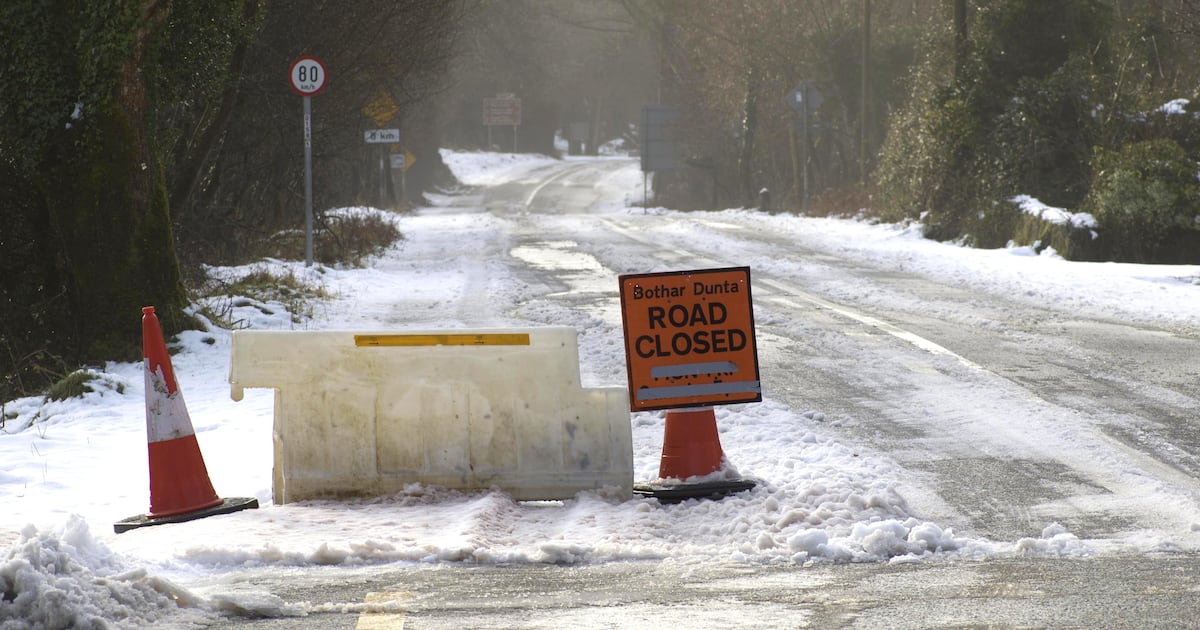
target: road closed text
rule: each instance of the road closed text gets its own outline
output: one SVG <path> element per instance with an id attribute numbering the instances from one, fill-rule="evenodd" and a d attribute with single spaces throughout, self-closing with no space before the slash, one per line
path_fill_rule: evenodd
<path id="1" fill-rule="evenodd" d="M 748 339 L 746 332 L 737 328 L 717 328 L 728 320 L 728 309 L 723 302 L 709 302 L 702 304 L 698 303 L 691 306 L 674 305 L 669 308 L 657 305 L 648 307 L 647 316 L 651 333 L 638 336 L 634 341 L 634 350 L 641 358 L 662 357 L 678 355 L 720 353 L 741 351 L 747 347 Z"/>

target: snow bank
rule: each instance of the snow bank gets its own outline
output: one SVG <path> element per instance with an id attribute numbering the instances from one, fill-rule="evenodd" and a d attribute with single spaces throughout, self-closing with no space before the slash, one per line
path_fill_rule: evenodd
<path id="1" fill-rule="evenodd" d="M 125 626 L 146 626 L 168 622 L 202 621 L 212 615 L 198 607 L 201 601 L 186 590 L 164 579 L 151 575 L 143 568 L 133 568 L 93 538 L 85 521 L 79 517 L 73 517 L 60 527 L 52 530 L 39 530 L 31 525 L 25 527 L 8 549 L 0 552 L 0 629 L 15 630 L 22 628 L 108 628 L 113 622 Z"/>

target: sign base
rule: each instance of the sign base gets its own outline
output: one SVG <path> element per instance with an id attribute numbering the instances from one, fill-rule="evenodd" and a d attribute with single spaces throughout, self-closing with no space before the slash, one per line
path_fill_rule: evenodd
<path id="1" fill-rule="evenodd" d="M 671 504 L 678 503 L 690 499 L 699 499 L 720 500 L 732 494 L 749 490 L 755 487 L 757 482 L 750 479 L 734 479 L 692 483 L 663 484 L 659 483 L 635 483 L 633 487 L 633 495 L 657 499 L 660 503 Z"/>

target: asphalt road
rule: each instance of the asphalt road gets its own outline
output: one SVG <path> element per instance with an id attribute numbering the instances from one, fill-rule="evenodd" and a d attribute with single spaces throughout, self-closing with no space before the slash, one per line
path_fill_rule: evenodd
<path id="1" fill-rule="evenodd" d="M 289 602 L 344 602 L 344 610 L 314 611 L 302 617 L 230 620 L 226 627 L 269 629 L 405 628 L 409 630 L 479 628 L 813 628 L 1195 628 L 1200 607 L 1200 587 L 1196 580 L 1200 557 L 1174 556 L 1089 559 L 1016 559 L 895 564 L 817 564 L 805 567 L 754 567 L 723 565 L 681 566 L 641 563 L 620 563 L 578 566 L 528 565 L 500 566 L 443 565 L 351 571 L 339 569 L 306 570 L 303 576 L 243 575 L 249 589 L 267 589 Z M 385 605 L 367 612 L 358 604 L 373 600 Z"/>
<path id="2" fill-rule="evenodd" d="M 1058 522 L 1079 537 L 1103 539 L 1141 530 L 1188 530 L 1187 513 L 1200 500 L 1200 384 L 1200 329 L 1137 325 L 1111 318 L 1085 317 L 1063 308 L 977 292 L 891 266 L 854 264 L 762 231 L 699 213 L 686 221 L 732 244 L 727 250 L 701 250 L 670 238 L 661 215 L 590 214 L 598 204 L 611 202 L 596 185 L 629 163 L 569 161 L 512 184 L 472 192 L 445 213 L 481 207 L 510 223 L 510 239 L 481 245 L 480 257 L 498 256 L 558 305 L 611 319 L 614 313 L 615 271 L 626 274 L 654 263 L 689 269 L 750 264 L 746 251 L 763 261 L 785 256 L 812 262 L 805 278 L 755 272 L 755 309 L 767 316 L 759 329 L 765 390 L 797 409 L 825 409 L 830 432 L 898 461 L 912 476 L 898 481 L 914 511 L 965 532 L 1003 541 L 1038 535 L 1045 523 Z M 1161 553 L 1109 553 L 1086 559 L 1010 558 L 939 560 L 894 564 L 813 564 L 802 567 L 627 562 L 579 566 L 469 566 L 450 564 L 353 569 L 325 568 L 286 574 L 248 571 L 222 577 L 221 589 L 271 592 L 285 602 L 329 602 L 301 617 L 231 618 L 227 626 L 262 628 L 611 628 L 685 625 L 693 627 L 910 628 L 953 627 L 1200 628 L 1200 557 L 1164 546 Z M 864 289 L 856 296 L 822 290 L 850 279 Z M 479 305 L 464 303 L 458 311 L 468 324 Z M 1166 504 L 1141 498 L 1151 485 Z M 996 425 L 996 416 L 1012 417 L 1012 428 Z"/>

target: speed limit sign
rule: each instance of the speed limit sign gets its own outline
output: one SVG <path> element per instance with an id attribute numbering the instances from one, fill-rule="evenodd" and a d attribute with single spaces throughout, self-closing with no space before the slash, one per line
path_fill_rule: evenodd
<path id="1" fill-rule="evenodd" d="M 324 88 L 326 80 L 326 72 L 323 63 L 314 57 L 310 56 L 306 56 L 296 59 L 291 65 L 289 73 L 291 89 L 301 96 L 310 96 L 320 93 Z"/>
<path id="2" fill-rule="evenodd" d="M 324 64 L 313 56 L 303 56 L 293 61 L 289 70 L 289 81 L 291 89 L 303 98 L 305 167 L 305 250 L 306 266 L 311 266 L 313 259 L 312 174 L 311 155 L 312 151 L 311 96 L 318 94 L 324 89 L 327 77 Z"/>

